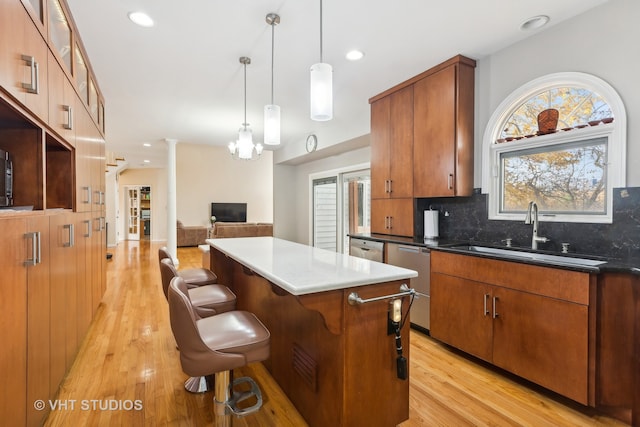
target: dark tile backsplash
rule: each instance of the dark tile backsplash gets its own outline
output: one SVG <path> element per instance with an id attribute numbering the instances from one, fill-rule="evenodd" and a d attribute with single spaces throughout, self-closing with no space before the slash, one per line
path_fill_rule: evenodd
<path id="1" fill-rule="evenodd" d="M 539 222 L 538 231 L 539 235 L 549 238 L 551 242 L 539 244 L 540 250 L 561 251 L 561 243 L 566 242 L 570 244 L 570 252 L 619 258 L 640 257 L 640 187 L 614 189 L 613 208 L 613 224 L 569 223 L 545 222 L 543 217 Z M 416 236 L 423 236 L 423 211 L 432 208 L 439 211 L 439 239 L 473 241 L 504 245 L 503 239 L 511 238 L 513 246 L 530 247 L 531 241 L 532 226 L 524 224 L 524 214 L 522 221 L 488 220 L 487 195 L 481 194 L 480 189 L 476 189 L 471 197 L 417 199 L 415 205 Z"/>

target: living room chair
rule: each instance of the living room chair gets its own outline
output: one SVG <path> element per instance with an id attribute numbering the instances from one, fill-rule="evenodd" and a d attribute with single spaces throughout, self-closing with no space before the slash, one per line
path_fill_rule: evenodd
<path id="1" fill-rule="evenodd" d="M 184 279 L 188 288 L 192 288 L 205 285 L 217 284 L 217 276 L 210 269 L 199 267 L 201 268 L 189 268 L 178 270 L 178 275 Z M 169 259 L 174 267 L 175 269 L 175 264 L 173 264 L 173 258 L 165 246 L 158 249 L 159 262 L 161 263 L 163 259 Z M 165 296 L 167 295 L 165 289 Z"/>
<path id="2" fill-rule="evenodd" d="M 214 401 L 216 415 L 226 415 L 230 412 L 236 415 L 245 415 L 258 410 L 262 405 L 262 397 L 260 389 L 253 379 L 246 377 L 239 378 L 231 382 L 231 373 L 233 369 L 245 366 L 251 363 L 266 360 L 270 355 L 270 333 L 254 314 L 244 311 L 230 311 L 213 316 L 199 319 L 190 300 L 185 281 L 178 276 L 170 282 L 168 294 L 171 327 L 180 351 L 180 358 L 182 369 L 189 376 L 206 376 L 215 373 L 215 394 Z M 236 385 L 249 383 L 250 391 L 235 392 Z M 247 407 L 240 407 L 240 403 L 249 399 L 255 399 L 255 403 Z"/>

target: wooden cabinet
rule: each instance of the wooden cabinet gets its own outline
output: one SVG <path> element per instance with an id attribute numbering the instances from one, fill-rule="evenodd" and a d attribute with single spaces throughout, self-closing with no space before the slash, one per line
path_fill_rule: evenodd
<path id="1" fill-rule="evenodd" d="M 371 104 L 371 164 L 372 198 L 413 198 L 413 186 L 412 175 L 413 165 L 412 161 L 413 153 L 413 87 L 407 87 L 377 101 Z"/>
<path id="2" fill-rule="evenodd" d="M 457 56 L 370 99 L 371 109 L 371 130 L 372 232 L 410 237 L 414 235 L 414 210 L 397 210 L 394 216 L 396 227 L 389 227 L 389 212 L 373 212 L 378 207 L 406 206 L 407 202 L 403 202 L 399 205 L 372 201 L 386 199 L 410 199 L 422 197 L 467 196 L 473 192 L 473 133 L 474 103 L 474 73 L 475 61 L 461 56 Z"/>
<path id="3" fill-rule="evenodd" d="M 0 3 L 0 85 L 19 102 L 25 106 L 35 115 L 46 118 L 48 113 L 47 84 L 47 44 L 20 1 L 16 0 L 6 0 Z"/>
<path id="4" fill-rule="evenodd" d="M 587 273 L 442 252 L 431 251 L 431 336 L 502 368 L 583 404 L 594 404 L 594 374 L 591 364 L 595 359 L 594 332 L 590 326 L 595 318 L 595 277 Z"/>
<path id="5" fill-rule="evenodd" d="M 433 73 L 414 83 L 414 137 L 413 178 L 414 197 L 471 196 L 473 188 L 474 77 L 475 61 L 461 59 Z"/>
<path id="6" fill-rule="evenodd" d="M 371 103 L 371 132 L 372 232 L 376 233 L 412 236 L 414 227 L 412 198 L 413 194 L 412 168 L 413 144 L 413 87 L 407 87 Z"/>
<path id="7" fill-rule="evenodd" d="M 49 80 L 49 109 L 48 120 L 49 126 L 72 146 L 75 146 L 75 138 L 74 115 L 76 108 L 76 101 L 77 97 L 76 93 L 63 70 L 51 51 L 49 54 L 48 76 Z"/>
<path id="8" fill-rule="evenodd" d="M 413 199 L 408 198 L 402 199 L 371 199 L 371 233 L 384 234 L 403 236 L 413 236 L 413 212 L 414 210 Z"/>
<path id="9" fill-rule="evenodd" d="M 40 400 L 46 401 L 53 396 L 50 390 L 50 379 L 48 375 L 50 363 L 50 350 L 51 344 L 49 331 L 50 319 L 50 254 L 49 250 L 50 234 L 50 228 L 49 217 L 45 215 L 27 217 L 27 231 L 25 235 L 25 260 L 34 258 L 34 247 L 38 257 L 26 267 L 28 276 L 27 291 L 27 373 L 26 377 L 27 393 L 27 425 L 41 425 L 49 411 L 45 407 L 45 410 L 38 410 L 30 403 Z"/>
<path id="10" fill-rule="evenodd" d="M 50 248 L 51 260 L 50 265 L 51 319 L 50 326 L 51 348 L 50 378 L 52 395 L 55 393 L 67 370 L 71 365 L 77 349 L 77 314 L 78 310 L 77 295 L 77 280 L 76 276 L 77 262 L 77 252 L 75 247 L 76 233 L 74 217 L 72 213 L 61 213 L 63 214 L 52 215 L 50 221 Z"/>
<path id="11" fill-rule="evenodd" d="M 3 241 L 13 243 L 0 245 L 0 258 L 3 264 L 0 305 L 0 342 L 2 342 L 2 351 L 0 351 L 0 373 L 3 384 L 0 388 L 0 418 L 4 424 L 17 426 L 26 424 L 26 412 L 19 408 L 25 408 L 27 395 L 26 389 L 27 351 L 27 268 L 24 264 L 27 245 L 24 235 L 27 231 L 25 218 L 12 218 L 10 219 L 0 219 Z"/>
<path id="12" fill-rule="evenodd" d="M 86 76 L 75 78 L 74 69 L 82 73 L 74 54 L 83 50 L 64 0 L 0 0 L 0 148 L 11 154 L 13 163 L 14 205 L 27 208 L 20 211 L 0 211 L 0 235 L 3 239 L 0 251 L 4 277 L 0 286 L 0 340 L 4 349 L 0 352 L 0 375 L 4 381 L 0 395 L 0 419 L 8 425 L 41 425 L 48 412 L 35 410 L 32 403 L 38 400 L 48 401 L 54 397 L 65 374 L 71 366 L 105 288 L 104 201 L 104 110 L 101 95 L 85 55 L 81 58 Z M 96 113 L 89 114 L 89 86 L 75 87 L 90 78 Z M 93 189 L 97 192 L 96 203 L 91 203 Z M 77 96 L 84 91 L 88 95 L 82 99 Z M 53 28 L 60 23 L 66 28 Z M 76 148 L 79 137 L 83 144 Z"/>

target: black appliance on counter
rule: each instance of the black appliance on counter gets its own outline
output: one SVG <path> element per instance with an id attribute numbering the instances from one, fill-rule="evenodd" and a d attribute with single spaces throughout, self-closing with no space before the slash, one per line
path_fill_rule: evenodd
<path id="1" fill-rule="evenodd" d="M 8 207 L 13 205 L 13 166 L 10 153 L 1 149 L 0 150 L 0 207 Z"/>

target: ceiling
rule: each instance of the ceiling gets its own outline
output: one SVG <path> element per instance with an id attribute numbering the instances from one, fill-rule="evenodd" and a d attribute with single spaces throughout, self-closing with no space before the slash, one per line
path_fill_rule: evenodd
<path id="1" fill-rule="evenodd" d="M 369 133 L 369 98 L 457 54 L 479 59 L 602 3 L 607 0 L 457 0 L 451 1 L 417 0 L 324 0 L 323 5 L 323 59 L 334 67 L 334 119 L 328 122 L 315 122 L 309 119 L 309 67 L 320 60 L 320 2 L 316 0 L 187 0 L 183 2 L 172 0 L 67 0 L 106 102 L 107 150 L 125 158 L 129 168 L 166 166 L 166 138 L 191 143 L 225 146 L 236 137 L 244 115 L 243 69 L 238 57 L 249 56 L 252 62 L 247 67 L 247 120 L 252 128 L 254 142 L 263 139 L 263 107 L 271 101 L 271 28 L 264 19 L 269 12 L 279 13 L 282 22 L 275 27 L 274 100 L 282 109 L 281 147 L 298 143 L 302 148 L 307 135 L 315 133 L 332 144 L 353 139 Z M 546 27 L 531 31 L 520 31 L 520 24 L 531 16 L 546 14 L 552 19 Z M 156 22 L 153 28 L 142 28 L 129 21 L 127 14 L 133 11 L 144 11 Z M 364 58 L 356 62 L 347 61 L 345 54 L 352 49 L 364 51 Z"/>

